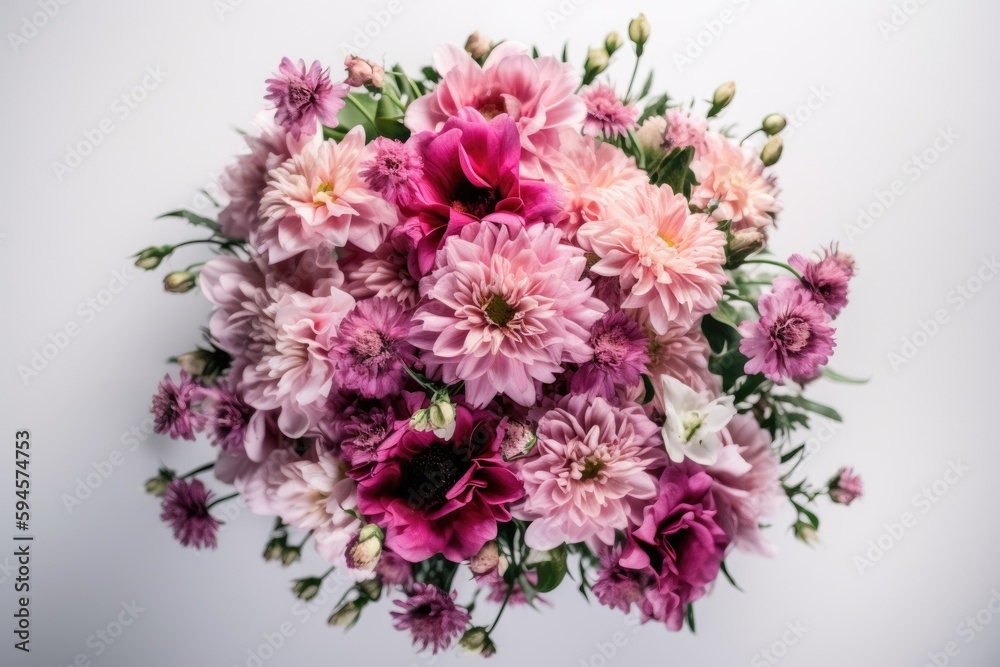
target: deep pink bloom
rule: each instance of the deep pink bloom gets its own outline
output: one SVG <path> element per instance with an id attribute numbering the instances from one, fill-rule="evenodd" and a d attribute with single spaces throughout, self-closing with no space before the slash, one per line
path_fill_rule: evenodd
<path id="1" fill-rule="evenodd" d="M 642 374 L 646 372 L 650 359 L 648 351 L 649 340 L 638 324 L 623 313 L 619 312 L 605 315 L 592 329 L 589 344 L 593 351 L 592 358 L 581 365 L 571 381 L 572 393 L 585 395 L 591 398 L 599 397 L 610 400 L 615 396 L 616 387 L 632 387 L 640 383 Z"/>
<path id="2" fill-rule="evenodd" d="M 212 495 L 199 480 L 174 479 L 167 487 L 162 504 L 161 520 L 170 525 L 175 538 L 184 546 L 192 546 L 197 549 L 206 548 L 215 548 L 217 544 L 216 534 L 221 523 L 210 515 L 208 508 Z"/>
<path id="3" fill-rule="evenodd" d="M 835 503 L 849 505 L 856 500 L 863 496 L 863 483 L 861 477 L 854 472 L 853 468 L 845 467 L 839 470 L 830 484 L 830 497 Z"/>
<path id="4" fill-rule="evenodd" d="M 801 284 L 824 309 L 831 318 L 836 318 L 848 302 L 848 282 L 856 274 L 855 261 L 851 254 L 840 252 L 834 243 L 819 260 L 812 260 L 796 254 L 789 257 L 789 264 L 802 275 Z M 774 284 L 778 285 L 799 284 L 796 278 L 780 278 Z"/>
<path id="5" fill-rule="evenodd" d="M 208 422 L 210 430 L 210 437 L 213 443 L 228 453 L 244 451 L 248 427 L 255 410 L 250 406 L 237 394 L 224 387 L 214 388 L 210 393 L 210 408 L 208 414 Z"/>
<path id="6" fill-rule="evenodd" d="M 369 155 L 364 164 L 361 174 L 370 189 L 376 191 L 386 199 L 394 203 L 404 199 L 413 191 L 415 184 L 421 180 L 424 166 L 422 157 L 414 151 L 413 145 L 384 137 L 378 137 L 367 148 Z"/>
<path id="7" fill-rule="evenodd" d="M 168 374 L 164 376 L 153 399 L 151 410 L 154 417 L 154 433 L 166 434 L 175 439 L 195 440 L 195 432 L 200 432 L 207 424 L 207 417 L 200 409 L 200 404 L 206 396 L 205 388 L 193 381 L 187 371 L 180 371 L 180 385 L 175 385 Z"/>
<path id="8" fill-rule="evenodd" d="M 738 327 L 743 339 L 740 344 L 740 351 L 749 358 L 744 370 L 749 374 L 763 373 L 771 380 L 781 383 L 790 378 L 811 377 L 828 362 L 835 346 L 834 329 L 822 305 L 813 300 L 809 292 L 793 287 L 784 287 L 761 296 L 758 303 L 760 317 L 757 322 L 745 321 Z"/>
<path id="9" fill-rule="evenodd" d="M 387 546 L 410 562 L 418 562 L 438 553 L 457 563 L 476 554 L 486 542 L 497 537 L 497 523 L 511 520 L 508 504 L 522 497 L 523 489 L 515 474 L 501 461 L 500 446 L 503 434 L 494 415 L 458 404 L 454 435 L 447 441 L 432 433 L 405 428 L 397 429 L 380 447 L 387 452 L 386 458 L 378 463 L 372 475 L 359 481 L 358 492 L 359 509 L 370 521 L 385 529 Z"/>
<path id="10" fill-rule="evenodd" d="M 603 84 L 596 84 L 583 90 L 581 96 L 586 106 L 587 114 L 583 129 L 584 135 L 596 137 L 603 136 L 612 139 L 618 137 L 626 137 L 629 131 L 635 129 L 641 112 L 636 105 L 627 105 L 622 102 L 612 88 Z"/>
<path id="11" fill-rule="evenodd" d="M 406 366 L 412 366 L 416 359 L 413 346 L 406 340 L 411 324 L 409 316 L 395 300 L 377 298 L 360 301 L 341 323 L 336 341 L 330 353 L 331 359 L 336 365 L 334 377 L 342 389 L 359 392 L 365 398 L 382 398 L 401 392 L 407 377 Z"/>
<path id="12" fill-rule="evenodd" d="M 440 252 L 440 268 L 422 282 L 422 291 L 427 299 L 414 315 L 413 344 L 424 351 L 421 357 L 429 373 L 449 384 L 464 380 L 467 399 L 474 406 L 485 406 L 496 394 L 504 394 L 521 405 L 532 406 L 537 398 L 535 382 L 552 383 L 567 363 L 583 363 L 593 356 L 587 342 L 590 329 L 607 307 L 592 295 L 592 287 L 583 276 L 587 262 L 581 250 L 559 243 L 560 232 L 551 226 L 537 225 L 516 231 L 486 222 L 465 226 L 460 235 L 450 238 Z"/>
<path id="13" fill-rule="evenodd" d="M 456 591 L 448 595 L 431 584 L 415 583 L 411 592 L 407 599 L 393 601 L 402 611 L 391 611 L 396 629 L 410 631 L 413 640 L 413 644 L 423 650 L 430 648 L 434 654 L 441 650 L 447 649 L 454 640 L 463 633 L 472 618 L 466 609 L 455 604 Z"/>
<path id="14" fill-rule="evenodd" d="M 276 108 L 275 121 L 296 137 L 315 134 L 318 129 L 317 121 L 331 127 L 337 127 L 337 114 L 346 105 L 345 99 L 350 89 L 345 83 L 331 84 L 328 68 L 324 70 L 318 61 L 314 61 L 307 72 L 304 60 L 299 60 L 297 66 L 286 57 L 281 60 L 276 77 L 266 80 L 268 93 L 265 97 L 271 108 Z"/>
<path id="15" fill-rule="evenodd" d="M 465 109 L 444 124 L 439 133 L 426 133 L 414 139 L 424 165 L 423 178 L 416 182 L 413 195 L 401 203 L 406 222 L 394 232 L 394 238 L 407 240 L 415 255 L 410 259 L 411 273 L 421 276 L 433 270 L 437 250 L 445 239 L 461 231 L 466 225 L 483 220 L 506 224 L 515 227 L 547 221 L 559 211 L 560 190 L 557 186 L 520 178 L 520 147 L 516 124 L 506 114 L 488 120 L 475 110 Z"/>

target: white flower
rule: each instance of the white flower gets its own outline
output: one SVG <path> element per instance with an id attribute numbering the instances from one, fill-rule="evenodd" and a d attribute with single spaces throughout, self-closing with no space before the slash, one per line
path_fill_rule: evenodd
<path id="1" fill-rule="evenodd" d="M 662 430 L 668 456 L 677 464 L 686 458 L 701 465 L 711 465 L 715 463 L 723 444 L 720 433 L 737 413 L 732 396 L 725 395 L 712 399 L 709 392 L 697 392 L 673 377 L 665 375 L 660 378 L 663 388 L 663 400 L 662 411 L 666 419 Z"/>

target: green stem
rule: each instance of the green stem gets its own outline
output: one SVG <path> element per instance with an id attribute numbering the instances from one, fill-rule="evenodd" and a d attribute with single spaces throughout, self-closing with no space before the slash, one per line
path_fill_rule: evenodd
<path id="1" fill-rule="evenodd" d="M 642 55 L 641 53 L 637 53 L 635 65 L 633 70 L 625 98 L 627 104 L 630 99 L 631 93 L 635 83 Z"/>
<path id="2" fill-rule="evenodd" d="M 764 128 L 757 128 L 744 137 L 740 142 L 740 145 L 753 136 L 758 133 L 764 130 L 762 129 Z"/>
<path id="3" fill-rule="evenodd" d="M 214 501 L 208 505 L 206 509 L 210 509 L 224 502 L 237 498 L 240 494 L 238 492 L 220 498 Z"/>
<path id="4" fill-rule="evenodd" d="M 313 531 L 311 529 L 307 534 L 303 540 L 296 548 L 301 549 L 306 545 L 309 540 L 313 535 Z"/>
<path id="5" fill-rule="evenodd" d="M 185 479 L 207 471 L 213 469 L 215 465 L 214 461 L 213 463 L 206 464 L 185 474 L 179 477 L 181 479 Z"/>
<path id="6" fill-rule="evenodd" d="M 401 111 L 406 112 L 407 108 L 397 96 L 394 92 L 393 92 L 387 87 L 383 87 L 382 92 L 383 95 L 387 96 L 389 100 L 398 107 Z"/>
<path id="7" fill-rule="evenodd" d="M 348 94 L 347 98 L 362 114 L 371 124 L 374 129 L 375 127 L 375 119 L 359 100 L 352 94 Z"/>
<path id="8" fill-rule="evenodd" d="M 749 259 L 742 262 L 745 264 L 765 264 L 780 267 L 785 269 L 801 280 L 802 278 L 801 274 L 795 269 L 789 265 L 780 261 L 758 258 L 756 259 Z"/>

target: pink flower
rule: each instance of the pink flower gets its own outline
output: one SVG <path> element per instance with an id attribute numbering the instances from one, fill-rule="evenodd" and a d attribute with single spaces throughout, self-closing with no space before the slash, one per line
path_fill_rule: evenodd
<path id="1" fill-rule="evenodd" d="M 424 351 L 422 359 L 429 373 L 449 384 L 464 380 L 467 400 L 474 406 L 485 406 L 496 394 L 504 394 L 524 407 L 534 405 L 536 398 L 535 382 L 552 383 L 567 363 L 583 363 L 592 357 L 587 341 L 590 328 L 607 308 L 592 295 L 592 288 L 582 276 L 587 262 L 579 249 L 559 244 L 559 232 L 551 227 L 538 225 L 513 232 L 507 227 L 486 223 L 466 225 L 459 236 L 451 237 L 443 247 L 439 259 L 440 268 L 423 281 L 422 291 L 428 300 L 414 314 L 413 344 Z"/>
<path id="2" fill-rule="evenodd" d="M 699 183 L 692 189 L 690 204 L 699 209 L 706 209 L 715 202 L 719 203 L 712 216 L 717 220 L 731 220 L 733 231 L 749 228 L 763 230 L 771 224 L 781 207 L 776 198 L 777 189 L 773 180 L 765 172 L 765 167 L 756 153 L 749 148 L 742 148 L 720 134 L 711 132 L 706 135 L 706 148 L 704 154 L 696 158 L 691 167 Z"/>
<path id="3" fill-rule="evenodd" d="M 354 55 L 350 55 L 345 58 L 344 64 L 348 75 L 344 83 L 351 87 L 355 87 L 370 86 L 377 89 L 382 88 L 384 81 L 385 72 L 383 67 L 369 60 L 364 59 Z"/>
<path id="4" fill-rule="evenodd" d="M 166 434 L 175 439 L 195 440 L 195 432 L 200 432 L 206 425 L 207 417 L 200 409 L 200 403 L 207 397 L 205 388 L 193 381 L 187 372 L 181 370 L 180 385 L 175 385 L 168 374 L 164 376 L 153 399 L 151 411 L 154 417 L 154 433 Z"/>
<path id="5" fill-rule="evenodd" d="M 192 546 L 197 549 L 206 548 L 215 548 L 217 544 L 216 536 L 220 523 L 208 512 L 212 495 L 199 480 L 175 479 L 168 484 L 162 505 L 161 519 L 172 527 L 174 537 L 184 546 Z"/>
<path id="6" fill-rule="evenodd" d="M 629 131 L 636 128 L 640 112 L 637 106 L 624 104 L 611 87 L 603 84 L 596 84 L 583 90 L 581 95 L 587 110 L 587 115 L 582 132 L 587 136 L 596 137 L 604 136 L 610 139 L 618 137 L 627 137 Z"/>
<path id="7" fill-rule="evenodd" d="M 282 471 L 284 465 L 300 460 L 294 449 L 287 447 L 272 450 L 260 463 L 243 467 L 232 479 L 232 483 L 240 493 L 248 509 L 255 514 L 263 516 L 274 516 L 278 514 L 278 505 L 277 490 L 288 480 Z M 229 476 L 223 476 L 221 481 L 228 481 Z M 220 463 L 224 460 L 220 456 Z"/>
<path id="8" fill-rule="evenodd" d="M 780 278 L 774 282 L 776 286 L 800 285 L 809 292 L 813 299 L 820 303 L 831 319 L 836 318 L 848 302 L 848 283 L 856 273 L 854 257 L 849 254 L 840 252 L 834 243 L 819 260 L 809 260 L 797 254 L 791 256 L 788 263 L 802 275 L 801 284 L 796 278 Z"/>
<path id="9" fill-rule="evenodd" d="M 374 251 L 381 242 L 387 230 L 396 223 L 397 214 L 391 204 L 367 187 L 360 173 L 365 144 L 364 128 L 358 127 L 351 130 L 339 144 L 331 140 L 305 145 L 302 150 L 269 173 L 267 188 L 261 202 L 261 215 L 266 219 L 254 240 L 272 264 L 313 248 L 331 249 L 345 246 L 349 242 L 365 250 Z"/>
<path id="10" fill-rule="evenodd" d="M 789 378 L 812 377 L 827 363 L 835 347 L 834 330 L 823 307 L 812 299 L 810 294 L 804 290 L 785 287 L 761 296 L 758 305 L 760 317 L 757 322 L 745 321 L 738 327 L 743 339 L 740 344 L 740 351 L 749 358 L 744 370 L 748 374 L 763 373 L 774 382 L 782 383 Z"/>
<path id="11" fill-rule="evenodd" d="M 314 61 L 307 72 L 304 61 L 298 60 L 298 67 L 287 57 L 282 59 L 276 76 L 266 81 L 268 94 L 264 97 L 276 111 L 275 120 L 295 137 L 317 133 L 318 121 L 330 127 L 337 127 L 337 114 L 346 104 L 344 100 L 349 92 L 349 88 L 345 83 L 332 84 L 329 77 L 329 69 L 324 70 L 318 61 Z"/>
<path id="12" fill-rule="evenodd" d="M 576 236 L 584 248 L 601 258 L 591 269 L 595 274 L 617 278 L 627 296 L 621 304 L 622 309 L 644 311 L 656 333 L 664 334 L 672 326 L 690 326 L 697 317 L 714 310 L 727 280 L 723 267 L 725 260 L 725 236 L 707 216 L 689 215 L 687 202 L 682 195 L 674 195 L 669 187 L 648 185 L 637 190 L 634 199 L 618 198 L 607 207 L 608 218 L 584 224 Z"/>
<path id="13" fill-rule="evenodd" d="M 401 392 L 407 378 L 406 367 L 412 366 L 416 359 L 413 346 L 405 340 L 410 328 L 410 318 L 396 301 L 388 299 L 371 299 L 358 302 L 341 324 L 336 343 L 331 350 L 331 359 L 336 365 L 335 378 L 343 390 L 356 391 L 366 398 L 382 398 Z"/>
<path id="14" fill-rule="evenodd" d="M 436 252 L 445 239 L 457 233 L 465 226 L 482 220 L 506 224 L 516 227 L 547 221 L 559 211 L 559 192 L 556 186 L 520 178 L 520 147 L 515 124 L 507 114 L 488 120 L 474 110 L 464 109 L 457 117 L 447 120 L 439 134 L 426 134 L 416 137 L 417 149 L 425 166 L 422 179 L 415 183 L 413 195 L 401 203 L 407 222 L 393 234 L 397 240 L 408 239 L 407 248 L 415 247 L 415 256 L 410 262 L 412 274 L 421 276 L 433 269 Z"/>
<path id="15" fill-rule="evenodd" d="M 248 427 L 255 410 L 245 403 L 239 395 L 226 388 L 219 387 L 213 389 L 209 395 L 209 401 L 208 422 L 211 430 L 210 437 L 213 443 L 228 453 L 244 451 Z"/>
<path id="16" fill-rule="evenodd" d="M 839 470 L 829 485 L 830 489 L 829 494 L 834 503 L 849 505 L 863 496 L 863 482 L 860 476 L 854 473 L 853 468 L 845 467 Z"/>
<path id="17" fill-rule="evenodd" d="M 457 408 L 454 435 L 446 441 L 432 432 L 416 431 L 405 427 L 397 429 L 380 447 L 387 452 L 370 476 L 361 480 L 358 487 L 359 510 L 371 521 L 386 530 L 386 546 L 411 562 L 418 562 L 439 553 L 453 562 L 459 562 L 476 554 L 486 542 L 497 537 L 497 523 L 511 520 L 508 504 L 522 497 L 523 489 L 515 474 L 507 468 L 500 456 L 500 442 L 502 438 L 497 418 L 490 413 L 472 409 L 460 404 Z"/>
<path id="18" fill-rule="evenodd" d="M 698 392 L 708 391 L 716 394 L 721 391 L 721 379 L 709 371 L 708 364 L 711 350 L 707 340 L 701 330 L 700 323 L 696 323 L 689 329 L 672 327 L 664 334 L 649 333 L 649 349 L 650 361 L 647 373 L 654 379 L 666 375 L 674 378 Z M 661 382 L 653 382 L 657 403 L 661 403 L 663 387 Z"/>
<path id="19" fill-rule="evenodd" d="M 376 567 L 376 572 L 383 583 L 388 586 L 407 586 L 412 582 L 413 576 L 413 565 L 409 562 L 387 548 L 383 548 L 381 557 Z"/>
<path id="20" fill-rule="evenodd" d="M 431 584 L 415 583 L 411 592 L 406 600 L 396 600 L 395 604 L 403 610 L 391 612 L 396 629 L 410 631 L 413 640 L 413 644 L 423 650 L 430 648 L 433 654 L 448 648 L 455 638 L 463 633 L 472 618 L 466 609 L 455 604 L 456 592 L 448 595 Z"/>
<path id="21" fill-rule="evenodd" d="M 369 146 L 370 157 L 366 159 L 361 175 L 370 189 L 380 194 L 389 201 L 394 203 L 411 195 L 416 183 L 423 178 L 423 158 L 414 151 L 412 144 L 378 136 Z"/>
<path id="22" fill-rule="evenodd" d="M 482 67 L 460 47 L 446 44 L 439 47 L 434 53 L 434 67 L 443 78 L 434 92 L 414 101 L 408 110 L 404 124 L 413 132 L 440 131 L 448 119 L 458 115 L 463 108 L 472 107 L 489 119 L 502 114 L 508 114 L 517 125 L 526 165 L 532 176 L 537 177 L 541 171 L 541 163 L 536 156 L 552 145 L 558 145 L 558 132 L 565 127 L 579 130 L 586 116 L 586 108 L 581 98 L 575 94 L 580 82 L 580 76 L 572 65 L 552 57 L 532 58 L 525 46 L 506 41 L 494 48 Z"/>
<path id="23" fill-rule="evenodd" d="M 386 440 L 395 430 L 399 419 L 392 408 L 376 402 L 360 401 L 344 410 L 345 414 L 337 416 L 342 423 L 342 433 L 339 439 L 341 456 L 350 467 L 348 473 L 353 479 L 359 479 L 369 474 L 372 466 L 378 459 L 379 451 Z M 409 413 L 404 418 L 409 419 Z"/>
<path id="24" fill-rule="evenodd" d="M 708 132 L 708 123 L 706 119 L 700 116 L 696 116 L 687 111 L 676 108 L 668 109 L 666 114 L 667 126 L 662 145 L 663 150 L 668 152 L 676 148 L 695 147 L 695 159 L 703 155 L 707 149 L 706 136 Z"/>
<path id="25" fill-rule="evenodd" d="M 410 273 L 406 253 L 396 249 L 391 243 L 387 242 L 380 245 L 374 253 L 356 252 L 344 259 L 342 265 L 348 279 L 344 289 L 358 300 L 373 297 L 394 299 L 405 308 L 410 309 L 415 307 L 419 299 L 419 292 L 417 282 Z"/>
<path id="26" fill-rule="evenodd" d="M 780 481 L 779 459 L 773 451 L 770 435 L 749 415 L 735 415 L 727 427 L 732 443 L 723 447 L 716 462 L 705 470 L 713 477 L 712 495 L 718 508 L 717 521 L 730 537 L 736 547 L 742 550 L 764 556 L 775 555 L 776 549 L 763 538 L 760 527 L 763 520 L 777 512 L 787 500 Z"/>
<path id="27" fill-rule="evenodd" d="M 581 365 L 573 377 L 571 387 L 572 393 L 585 395 L 591 398 L 600 397 L 611 401 L 615 395 L 616 387 L 633 387 L 639 384 L 650 360 L 648 352 L 648 338 L 636 323 L 623 313 L 606 314 L 592 329 L 589 344 L 593 351 L 592 358 Z"/>
<path id="28" fill-rule="evenodd" d="M 632 569 L 621 566 L 622 545 L 601 548 L 599 552 L 601 567 L 598 572 L 598 576 L 592 588 L 595 596 L 602 605 L 629 613 L 633 605 L 638 605 L 643 612 L 643 618 L 647 619 L 653 616 L 652 605 L 646 602 L 647 596 L 656 589 L 656 577 L 652 568 Z"/>
<path id="29" fill-rule="evenodd" d="M 519 470 L 525 486 L 524 516 L 534 519 L 525 534 L 525 543 L 534 549 L 547 550 L 564 543 L 576 543 L 595 539 L 610 546 L 615 542 L 615 533 L 641 522 L 643 506 L 657 495 L 657 478 L 651 471 L 664 465 L 659 429 L 637 404 L 616 408 L 603 399 L 574 396 L 562 400 L 557 408 L 546 413 L 539 421 L 537 431 L 538 441 L 529 458 L 523 460 Z"/>

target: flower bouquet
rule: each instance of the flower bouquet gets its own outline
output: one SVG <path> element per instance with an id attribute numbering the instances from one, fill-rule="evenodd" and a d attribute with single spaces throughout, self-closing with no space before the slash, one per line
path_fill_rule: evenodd
<path id="1" fill-rule="evenodd" d="M 836 411 L 803 397 L 802 389 L 822 375 L 848 380 L 825 368 L 834 348 L 834 320 L 845 305 L 855 262 L 834 247 L 812 257 L 773 258 L 766 246 L 780 208 L 773 166 L 781 157 L 784 117 L 772 113 L 740 142 L 718 123 L 736 93 L 733 83 L 720 85 L 702 110 L 635 83 L 651 28 L 643 16 L 629 26 L 627 43 L 615 33 L 589 52 L 582 71 L 562 58 L 474 34 L 465 46 L 441 45 L 418 77 L 352 55 L 341 82 L 319 63 L 283 61 L 267 85 L 266 108 L 222 182 L 226 202 L 212 219 L 190 211 L 171 212 L 208 235 L 179 245 L 153 246 L 138 253 L 135 264 L 150 271 L 189 244 L 213 249 L 211 258 L 165 276 L 167 292 L 199 291 L 215 306 L 202 347 L 177 357 L 179 380 L 164 378 L 152 402 L 157 432 L 190 441 L 203 432 L 217 449 L 214 462 L 184 475 L 164 467 L 146 488 L 162 499 L 162 518 L 185 547 L 216 547 L 220 504 L 238 496 L 253 513 L 276 518 L 263 557 L 289 565 L 310 545 L 326 573 L 295 581 L 293 591 L 309 601 L 336 579 L 347 592 L 331 608 L 330 624 L 350 626 L 379 599 L 392 599 L 391 614 L 419 648 L 436 652 L 456 642 L 469 651 L 491 655 L 499 616 L 511 605 L 535 605 L 567 579 L 598 603 L 679 629 L 694 624 L 693 603 L 709 591 L 733 549 L 770 556 L 761 525 L 785 504 L 796 536 L 808 542 L 816 537 L 818 498 L 848 505 L 862 493 L 860 479 L 848 468 L 818 486 L 794 474 L 811 452 L 795 438 L 815 414 L 839 420 Z M 626 52 L 636 65 L 624 93 L 602 78 L 611 58 Z M 236 488 L 216 500 L 207 485 Z M 481 591 L 493 609 L 476 607 Z"/>

